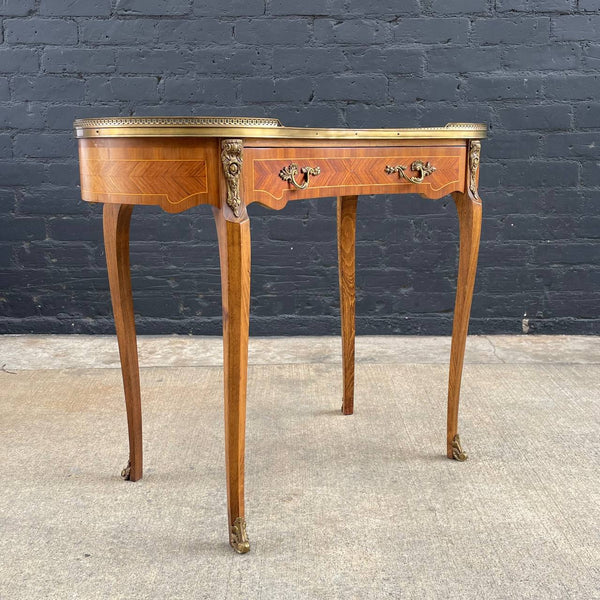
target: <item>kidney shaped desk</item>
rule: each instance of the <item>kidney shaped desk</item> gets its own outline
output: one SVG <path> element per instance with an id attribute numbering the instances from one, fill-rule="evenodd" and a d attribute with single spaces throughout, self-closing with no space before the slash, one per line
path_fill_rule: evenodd
<path id="1" fill-rule="evenodd" d="M 480 238 L 481 202 L 477 191 L 481 141 L 487 133 L 485 125 L 453 123 L 437 128 L 357 130 L 283 127 L 277 119 L 200 117 L 78 119 L 74 125 L 79 147 L 82 199 L 103 204 L 103 227 L 110 288 L 121 362 L 129 435 L 129 461 L 121 476 L 132 482 L 142 478 L 142 435 L 140 389 L 129 258 L 129 225 L 134 205 L 158 205 L 173 214 L 203 203 L 212 207 L 217 229 L 222 283 L 226 470 L 230 545 L 240 554 L 250 550 L 244 511 L 244 461 L 250 283 L 250 223 L 246 207 L 254 201 L 276 210 L 284 208 L 288 201 L 322 197 L 337 197 L 337 220 L 343 368 L 343 415 L 352 414 L 354 390 L 355 236 L 357 195 L 415 193 L 434 200 L 451 193 L 457 206 L 460 235 L 458 278 L 449 371 L 446 456 L 461 461 L 466 459 L 457 430 L 459 397 L 464 354 Z"/>

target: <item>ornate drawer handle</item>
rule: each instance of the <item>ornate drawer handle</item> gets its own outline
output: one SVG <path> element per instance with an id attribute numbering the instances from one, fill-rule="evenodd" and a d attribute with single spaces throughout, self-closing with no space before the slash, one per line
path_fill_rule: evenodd
<path id="1" fill-rule="evenodd" d="M 292 162 L 289 166 L 283 168 L 279 173 L 279 177 L 285 181 L 291 182 L 294 187 L 301 190 L 308 188 L 309 184 L 309 176 L 311 175 L 316 176 L 320 174 L 320 167 L 303 167 L 299 170 L 306 176 L 304 182 L 300 185 L 295 178 L 299 171 L 298 165 Z"/>
<path id="2" fill-rule="evenodd" d="M 385 168 L 386 174 L 390 174 L 397 172 L 400 178 L 403 178 L 412 183 L 417 184 L 422 183 L 425 177 L 433 173 L 437 169 L 429 162 L 423 163 L 422 161 L 418 160 L 412 163 L 410 169 L 412 171 L 418 171 L 418 177 L 413 177 L 406 175 L 405 171 L 408 167 L 400 165 L 392 166 L 387 165 Z"/>

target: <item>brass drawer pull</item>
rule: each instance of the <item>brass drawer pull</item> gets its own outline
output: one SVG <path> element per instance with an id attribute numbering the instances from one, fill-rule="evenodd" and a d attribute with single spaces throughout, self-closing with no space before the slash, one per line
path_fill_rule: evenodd
<path id="1" fill-rule="evenodd" d="M 412 171 L 418 171 L 419 175 L 415 177 L 408 176 L 405 171 L 408 167 L 400 165 L 392 166 L 386 165 L 385 170 L 387 174 L 391 174 L 397 172 L 400 178 L 403 178 L 412 183 L 417 184 L 422 183 L 425 177 L 433 173 L 437 169 L 429 162 L 423 163 L 422 161 L 418 160 L 412 163 L 410 169 Z"/>
<path id="2" fill-rule="evenodd" d="M 308 188 L 309 184 L 309 176 L 311 175 L 316 176 L 320 174 L 320 167 L 303 167 L 299 170 L 305 175 L 304 183 L 300 184 L 296 181 L 295 177 L 299 172 L 298 164 L 292 163 L 288 166 L 283 168 L 279 173 L 279 177 L 285 181 L 291 182 L 294 187 L 301 190 Z"/>

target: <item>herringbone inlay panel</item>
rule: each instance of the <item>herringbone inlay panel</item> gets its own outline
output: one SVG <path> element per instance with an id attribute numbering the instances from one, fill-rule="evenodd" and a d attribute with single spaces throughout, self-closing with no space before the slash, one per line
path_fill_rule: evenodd
<path id="1" fill-rule="evenodd" d="M 464 146 L 443 146 L 427 148 L 305 148 L 287 149 L 278 157 L 273 157 L 274 152 L 258 148 L 247 149 L 247 153 L 252 171 L 253 199 L 258 199 L 266 204 L 270 204 L 269 200 L 289 200 L 302 197 L 327 196 L 332 188 L 349 194 L 394 193 L 401 186 L 403 192 L 413 191 L 434 198 L 438 198 L 453 191 L 462 189 L 465 155 Z M 307 166 L 320 169 L 320 174 L 311 177 L 308 190 L 298 190 L 279 176 L 279 170 L 293 163 L 300 168 Z M 436 169 L 420 183 L 416 184 L 400 177 L 395 173 L 386 173 L 386 166 L 404 165 L 408 176 L 418 176 L 417 172 L 410 170 L 414 161 L 430 162 Z M 304 175 L 299 174 L 297 179 L 304 181 Z"/>

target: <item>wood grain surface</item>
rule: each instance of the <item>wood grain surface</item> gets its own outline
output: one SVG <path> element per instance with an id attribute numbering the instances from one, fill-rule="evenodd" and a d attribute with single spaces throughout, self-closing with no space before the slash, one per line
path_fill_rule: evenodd
<path id="1" fill-rule="evenodd" d="M 118 138 L 114 139 L 80 139 L 80 171 L 82 196 L 84 200 L 104 203 L 160 205 L 166 212 L 180 212 L 198 204 L 210 203 L 211 192 L 214 199 L 216 191 L 208 187 L 217 185 L 217 173 L 213 149 L 215 142 L 209 139 L 184 139 L 180 140 L 135 138 L 129 139 Z"/>
<path id="2" fill-rule="evenodd" d="M 127 416 L 129 440 L 129 463 L 125 470 L 127 480 L 136 481 L 142 477 L 143 469 L 142 442 L 142 418 L 138 358 L 129 259 L 129 236 L 131 216 L 133 209 L 133 205 L 105 204 L 103 210 L 103 223 L 105 251 L 115 326 L 117 335 L 123 382 Z"/>
<path id="3" fill-rule="evenodd" d="M 250 287 L 250 223 L 247 218 L 240 223 L 226 220 L 221 210 L 213 208 L 218 237 L 221 272 L 223 315 L 224 412 L 225 418 L 226 469 L 229 527 L 239 517 L 244 517 L 244 467 L 247 375 Z"/>
<path id="4" fill-rule="evenodd" d="M 458 418 L 460 394 L 464 357 L 475 278 L 476 274 L 481 230 L 482 204 L 478 195 L 473 193 L 467 186 L 465 192 L 452 194 L 458 211 L 460 241 L 459 248 L 459 264 L 453 325 L 449 373 L 448 396 L 447 429 L 447 458 L 453 458 L 452 442 L 458 431 Z"/>
<path id="5" fill-rule="evenodd" d="M 249 185 L 251 192 L 250 201 L 257 201 L 272 208 L 281 208 L 290 200 L 340 195 L 418 193 L 430 198 L 439 198 L 453 191 L 462 191 L 464 187 L 465 149 L 464 144 L 460 146 L 390 147 L 301 148 L 249 148 L 245 149 L 246 176 L 251 178 Z M 308 189 L 300 190 L 279 177 L 280 170 L 293 163 L 301 167 L 319 167 L 320 175 L 310 177 Z M 418 172 L 410 170 L 413 161 L 431 162 L 435 169 L 433 173 L 425 177 L 422 183 L 416 184 L 399 177 L 396 173 L 386 174 L 386 166 L 405 165 L 407 175 L 416 176 Z M 299 175 L 299 183 L 303 182 L 305 176 Z"/>
<path id="6" fill-rule="evenodd" d="M 343 390 L 342 413 L 346 415 L 353 414 L 354 406 L 355 338 L 355 252 L 357 196 L 340 196 L 337 201 L 337 231 L 341 324 L 343 377 Z"/>

